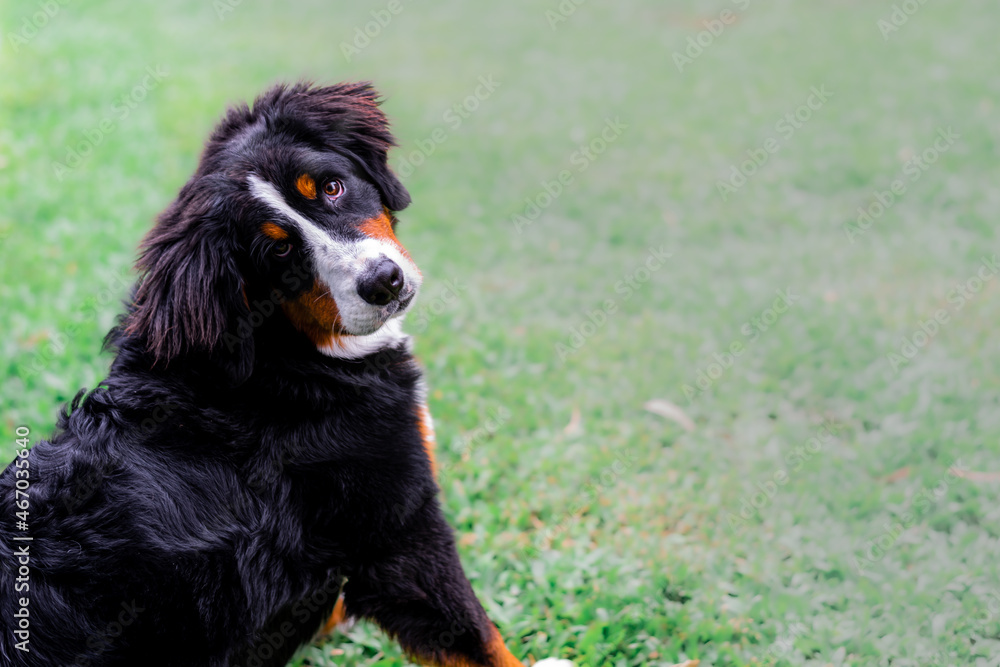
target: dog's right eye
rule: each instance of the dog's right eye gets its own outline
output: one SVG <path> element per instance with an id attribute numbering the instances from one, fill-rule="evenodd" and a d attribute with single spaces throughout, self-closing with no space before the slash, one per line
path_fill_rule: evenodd
<path id="1" fill-rule="evenodd" d="M 345 189 L 342 183 L 337 180 L 331 180 L 324 184 L 324 193 L 331 201 L 339 198 L 344 193 Z"/>
<path id="2" fill-rule="evenodd" d="M 286 242 L 282 242 L 275 245 L 273 249 L 273 254 L 277 257 L 284 258 L 290 255 L 293 248 L 292 244 Z"/>

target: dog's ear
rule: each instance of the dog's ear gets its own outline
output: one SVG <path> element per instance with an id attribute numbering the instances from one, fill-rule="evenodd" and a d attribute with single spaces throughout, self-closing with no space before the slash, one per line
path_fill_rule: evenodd
<path id="1" fill-rule="evenodd" d="M 292 89 L 293 96 L 303 103 L 305 115 L 326 128 L 326 142 L 330 148 L 349 154 L 372 180 L 378 189 L 387 208 L 393 211 L 399 211 L 407 207 L 411 200 L 409 193 L 388 165 L 388 150 L 397 144 L 389 129 L 388 119 L 379 107 L 381 99 L 370 82 L 359 82 L 323 87 L 311 87 L 303 83 Z"/>
<path id="2" fill-rule="evenodd" d="M 400 211 L 408 206 L 412 201 L 409 193 L 389 166 L 385 156 L 370 155 L 366 159 L 365 155 L 359 155 L 357 161 L 375 183 L 381 194 L 385 204 L 390 211 Z"/>
<path id="3" fill-rule="evenodd" d="M 234 382 L 245 381 L 253 367 L 253 336 L 239 336 L 237 323 L 249 315 L 243 283 L 236 259 L 237 248 L 233 230 L 223 219 L 225 209 L 212 194 L 211 177 L 197 177 L 182 189 L 177 199 L 162 213 L 153 229 L 144 237 L 136 267 L 140 275 L 132 306 L 125 319 L 125 333 L 142 341 L 156 364 L 169 365 L 171 361 L 192 354 L 206 357 L 223 365 Z"/>

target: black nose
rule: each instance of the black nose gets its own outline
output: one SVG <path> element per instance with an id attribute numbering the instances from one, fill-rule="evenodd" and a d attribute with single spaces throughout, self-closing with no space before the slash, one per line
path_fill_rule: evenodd
<path id="1" fill-rule="evenodd" d="M 404 284 L 404 277 L 401 268 L 390 259 L 384 257 L 358 281 L 357 290 L 362 299 L 370 304 L 382 306 L 397 298 Z"/>

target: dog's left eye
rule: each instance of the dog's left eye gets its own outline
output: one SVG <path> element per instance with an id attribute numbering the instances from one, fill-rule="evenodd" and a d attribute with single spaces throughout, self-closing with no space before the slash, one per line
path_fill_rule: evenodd
<path id="1" fill-rule="evenodd" d="M 286 242 L 282 242 L 274 246 L 273 250 L 273 254 L 277 257 L 282 258 L 289 256 L 291 253 L 293 248 L 292 244 Z"/>
<path id="2" fill-rule="evenodd" d="M 337 180 L 331 180 L 324 184 L 323 191 L 331 200 L 335 200 L 344 195 L 345 189 L 342 183 Z"/>

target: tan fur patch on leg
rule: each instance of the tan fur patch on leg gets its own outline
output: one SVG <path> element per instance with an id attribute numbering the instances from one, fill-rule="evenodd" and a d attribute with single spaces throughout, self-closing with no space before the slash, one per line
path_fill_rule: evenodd
<path id="1" fill-rule="evenodd" d="M 338 599 L 331 615 L 319 633 L 320 636 L 327 636 L 332 633 L 335 628 L 347 619 L 346 609 L 343 594 Z"/>
<path id="2" fill-rule="evenodd" d="M 418 661 L 419 664 L 429 667 L 524 667 L 522 662 L 513 656 L 507 648 L 498 630 L 494 627 L 492 636 L 485 648 L 487 662 L 481 664 L 477 662 L 475 663 L 463 656 L 450 657 L 441 662 L 434 662 Z"/>
<path id="3" fill-rule="evenodd" d="M 438 473 L 438 468 L 436 458 L 436 436 L 434 430 L 432 419 L 426 404 L 420 404 L 417 408 L 418 427 L 421 437 L 424 449 L 430 462 L 433 474 L 436 480 Z"/>

